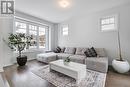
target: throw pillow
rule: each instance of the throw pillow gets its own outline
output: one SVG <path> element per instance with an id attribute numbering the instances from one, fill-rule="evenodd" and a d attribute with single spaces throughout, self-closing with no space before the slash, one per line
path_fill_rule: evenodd
<path id="1" fill-rule="evenodd" d="M 61 49 L 61 53 L 64 53 L 65 49 L 65 47 L 62 47 Z"/>
<path id="2" fill-rule="evenodd" d="M 64 53 L 73 54 L 75 54 L 76 48 L 72 47 L 66 47 Z"/>
<path id="3" fill-rule="evenodd" d="M 94 48 L 93 46 L 92 48 L 90 48 L 91 53 L 92 57 L 97 57 L 97 53 L 95 49 Z"/>
<path id="4" fill-rule="evenodd" d="M 86 57 L 90 57 L 89 53 L 87 52 L 89 51 L 85 51 L 84 53 Z"/>
<path id="5" fill-rule="evenodd" d="M 94 47 L 90 48 L 91 49 L 87 48 L 89 49 L 84 52 L 84 53 L 86 57 L 97 57 L 97 53 L 95 49 L 94 48 Z"/>
<path id="6" fill-rule="evenodd" d="M 56 53 L 60 53 L 61 52 L 61 48 L 59 46 L 53 51 Z"/>

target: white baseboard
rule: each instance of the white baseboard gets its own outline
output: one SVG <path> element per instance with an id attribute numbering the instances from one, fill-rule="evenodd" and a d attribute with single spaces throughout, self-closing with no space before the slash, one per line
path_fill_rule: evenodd
<path id="1" fill-rule="evenodd" d="M 15 61 L 12 63 L 4 65 L 4 67 L 10 66 L 18 62 L 16 61 Z M 37 58 L 29 58 L 31 59 L 27 59 L 27 61 L 33 60 Z M 1 69 L 0 67 L 0 73 L 1 71 L 2 69 L 3 71 L 3 68 Z"/>
<path id="2" fill-rule="evenodd" d="M 13 65 L 15 63 L 10 63 L 3 66 L 4 67 L 5 67 Z"/>
<path id="3" fill-rule="evenodd" d="M 36 59 L 37 58 L 31 58 L 29 59 L 28 60 L 28 61 Z"/>

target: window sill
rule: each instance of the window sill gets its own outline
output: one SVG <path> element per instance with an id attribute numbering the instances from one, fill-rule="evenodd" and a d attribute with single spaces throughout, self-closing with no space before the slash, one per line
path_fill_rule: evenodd
<path id="1" fill-rule="evenodd" d="M 114 30 L 101 30 L 101 32 L 115 32 L 119 30 L 116 29 L 112 29 Z"/>
<path id="2" fill-rule="evenodd" d="M 23 53 L 28 53 L 41 52 L 45 52 L 47 50 L 43 49 L 31 49 L 27 50 L 21 52 Z M 18 51 L 14 51 L 15 54 L 20 53 Z"/>

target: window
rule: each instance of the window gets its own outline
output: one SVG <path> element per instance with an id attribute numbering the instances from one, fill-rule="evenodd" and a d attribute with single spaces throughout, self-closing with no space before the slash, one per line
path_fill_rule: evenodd
<path id="1" fill-rule="evenodd" d="M 37 26 L 31 25 L 29 25 L 29 35 L 32 35 L 33 40 L 32 38 L 31 43 L 31 44 L 30 48 L 37 48 Z"/>
<path id="2" fill-rule="evenodd" d="M 31 47 L 30 45 L 29 49 L 47 49 L 48 50 L 49 49 L 48 45 L 49 47 L 49 27 L 50 26 L 39 23 L 35 22 L 37 23 L 30 21 L 20 18 L 17 18 L 16 16 L 15 21 L 15 26 L 14 33 L 25 33 L 28 37 L 28 35 L 32 35 L 33 38 L 31 42 Z"/>
<path id="3" fill-rule="evenodd" d="M 101 18 L 100 24 L 101 22 L 100 26 L 101 24 L 101 31 L 108 31 L 117 30 L 117 16 L 115 15 L 113 16 L 112 16 Z"/>
<path id="4" fill-rule="evenodd" d="M 46 45 L 45 41 L 46 43 L 46 36 L 45 32 L 46 34 L 45 29 L 46 31 L 45 27 L 39 27 L 39 48 L 45 48 L 45 43 Z"/>
<path id="5" fill-rule="evenodd" d="M 62 29 L 63 36 L 67 36 L 68 34 L 68 25 L 64 25 L 63 24 Z"/>
<path id="6" fill-rule="evenodd" d="M 24 23 L 16 22 L 15 21 L 16 33 L 25 33 L 26 35 L 26 26 L 28 26 Z"/>

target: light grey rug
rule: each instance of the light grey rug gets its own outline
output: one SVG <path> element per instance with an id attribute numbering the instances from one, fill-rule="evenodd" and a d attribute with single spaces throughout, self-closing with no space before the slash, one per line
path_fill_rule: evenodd
<path id="1" fill-rule="evenodd" d="M 106 74 L 104 73 L 97 72 L 95 71 L 85 69 L 87 70 L 87 74 L 86 78 L 81 81 L 79 85 L 76 85 L 76 83 L 75 79 L 72 78 L 63 74 L 59 73 L 55 71 L 51 71 L 50 73 L 49 66 L 47 65 L 45 66 L 44 66 L 38 69 L 34 69 L 36 70 L 32 69 L 31 71 L 38 76 L 46 80 L 51 83 L 57 87 L 105 87 Z"/>

